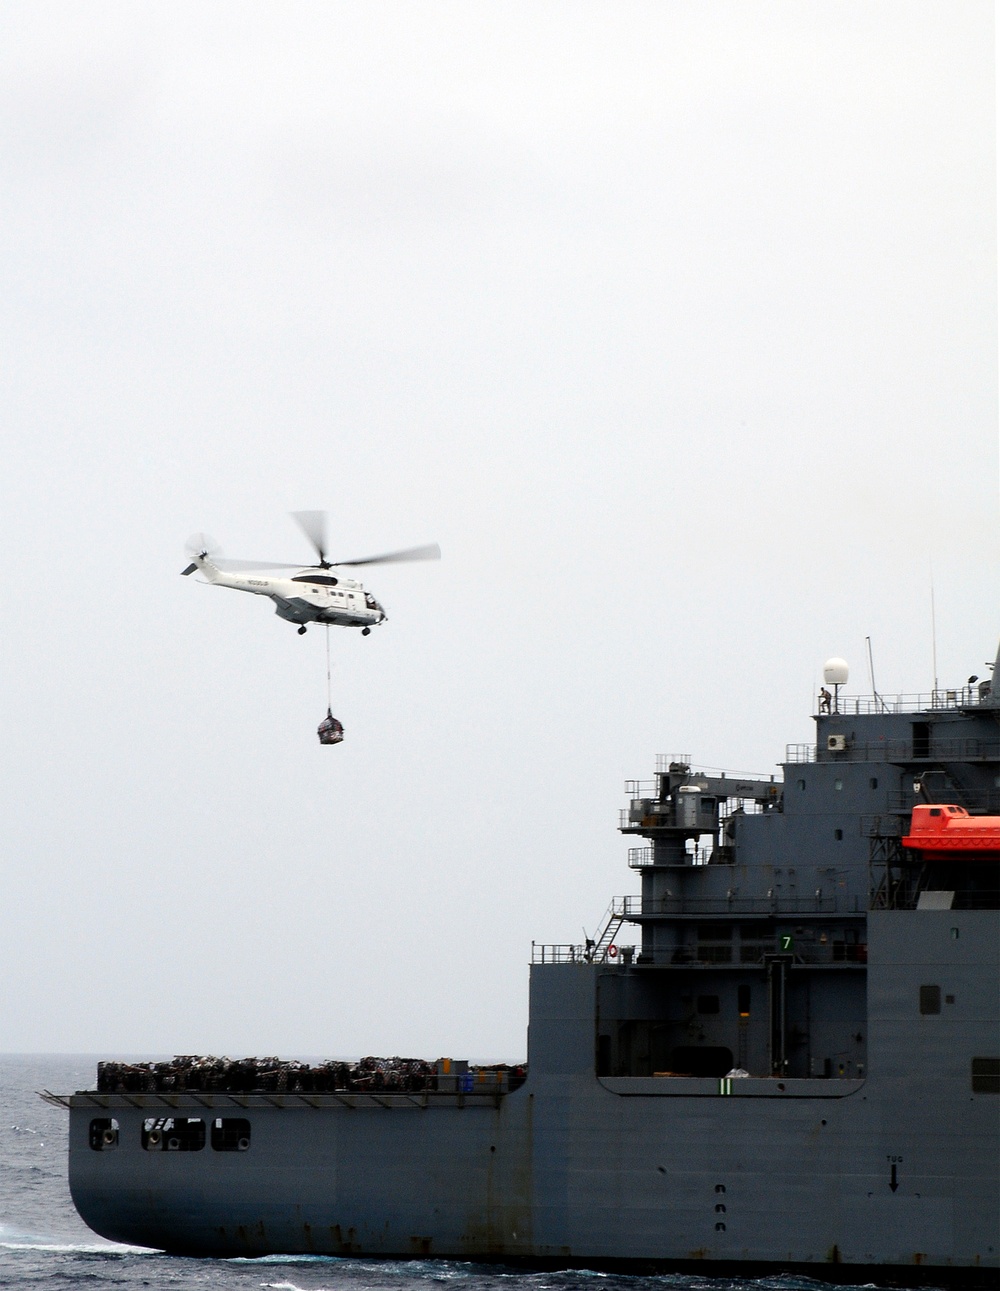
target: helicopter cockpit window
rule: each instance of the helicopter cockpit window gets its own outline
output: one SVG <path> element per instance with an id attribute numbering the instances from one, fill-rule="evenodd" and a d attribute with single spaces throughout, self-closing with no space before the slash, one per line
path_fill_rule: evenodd
<path id="1" fill-rule="evenodd" d="M 339 581 L 336 577 L 320 574 L 310 574 L 294 575 L 290 581 L 318 584 L 330 586 L 336 586 Z"/>

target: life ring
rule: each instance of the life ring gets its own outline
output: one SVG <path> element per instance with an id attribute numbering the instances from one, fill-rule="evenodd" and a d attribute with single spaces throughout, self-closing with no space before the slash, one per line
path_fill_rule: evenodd
<path id="1" fill-rule="evenodd" d="M 617 957 L 618 953 L 618 949 L 615 944 L 611 944 L 608 948 L 608 955 L 611 959 Z"/>
<path id="2" fill-rule="evenodd" d="M 244 1136 L 239 1138 L 237 1144 L 237 1151 L 245 1151 L 249 1149 L 250 1145 L 250 1139 Z"/>
<path id="3" fill-rule="evenodd" d="M 146 1145 L 147 1149 L 155 1149 L 160 1147 L 162 1136 L 161 1131 L 154 1129 L 147 1134 Z"/>
<path id="4" fill-rule="evenodd" d="M 118 1134 L 113 1128 L 107 1128 L 103 1131 L 102 1138 L 102 1143 L 104 1147 L 113 1147 L 117 1142 Z"/>

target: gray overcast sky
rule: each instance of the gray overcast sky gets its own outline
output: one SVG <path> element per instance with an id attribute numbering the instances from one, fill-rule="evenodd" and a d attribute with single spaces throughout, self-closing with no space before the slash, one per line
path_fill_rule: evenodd
<path id="1" fill-rule="evenodd" d="M 700 765 L 772 773 L 788 742 L 809 740 L 812 693 L 825 657 L 847 656 L 857 692 L 868 690 L 864 637 L 871 635 L 880 690 L 917 692 L 933 684 L 929 589 L 934 568 L 939 680 L 960 683 L 996 653 L 998 567 L 995 103 L 993 5 L 977 2 L 601 3 L 0 3 L 0 244 L 4 447 L 0 472 L 5 568 L 1 1049 L 523 1057 L 530 941 L 570 941 L 595 928 L 612 894 L 637 890 L 616 825 L 624 778 L 650 776 L 656 753 L 687 753 Z M 262 601 L 179 579 L 186 535 L 205 529 L 234 557 L 307 559 L 288 510 L 329 507 L 335 552 L 345 557 L 438 540 L 443 562 L 364 571 L 391 620 L 368 638 L 334 631 L 334 710 L 348 730 L 342 747 L 320 749 L 314 730 L 326 707 L 322 631 L 301 638 Z"/>

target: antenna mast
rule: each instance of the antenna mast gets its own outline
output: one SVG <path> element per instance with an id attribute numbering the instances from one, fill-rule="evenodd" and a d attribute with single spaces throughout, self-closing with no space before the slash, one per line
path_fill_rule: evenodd
<path id="1" fill-rule="evenodd" d="M 933 673 L 934 691 L 936 695 L 938 688 L 938 678 L 936 644 L 936 625 L 933 569 L 931 569 L 931 585 L 930 590 L 931 612 Z"/>
<path id="2" fill-rule="evenodd" d="M 867 653 L 868 657 L 869 672 L 873 698 L 877 705 L 881 706 L 880 696 L 878 694 L 874 678 L 872 648 L 870 636 L 866 636 Z"/>

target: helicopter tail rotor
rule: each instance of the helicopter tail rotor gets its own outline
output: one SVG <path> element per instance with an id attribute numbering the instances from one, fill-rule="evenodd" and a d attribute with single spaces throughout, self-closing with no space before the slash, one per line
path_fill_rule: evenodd
<path id="1" fill-rule="evenodd" d="M 190 563 L 182 572 L 182 576 L 187 576 L 197 571 L 200 567 L 198 562 L 205 561 L 212 563 L 221 555 L 221 550 L 215 540 L 205 533 L 194 533 L 185 544 L 185 552 L 190 559 Z"/>

